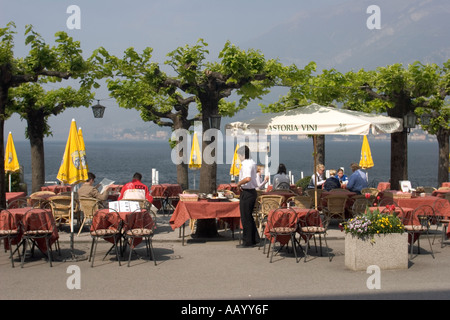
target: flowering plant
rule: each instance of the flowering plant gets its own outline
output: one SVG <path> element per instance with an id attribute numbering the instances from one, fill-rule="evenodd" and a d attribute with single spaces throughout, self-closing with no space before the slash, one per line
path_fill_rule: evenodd
<path id="1" fill-rule="evenodd" d="M 385 207 L 388 211 L 387 213 L 381 212 L 378 208 L 371 212 L 367 207 L 365 214 L 354 217 L 343 223 L 344 231 L 360 238 L 364 238 L 372 235 L 379 234 L 402 233 L 404 232 L 404 227 L 399 217 L 395 213 L 395 205 L 389 205 Z"/>

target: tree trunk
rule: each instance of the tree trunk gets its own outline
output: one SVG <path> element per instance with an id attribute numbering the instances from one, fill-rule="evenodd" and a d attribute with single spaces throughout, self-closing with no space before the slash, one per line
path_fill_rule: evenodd
<path id="1" fill-rule="evenodd" d="M 449 147 L 449 143 L 450 129 L 440 128 L 436 134 L 438 142 L 439 150 L 438 173 L 438 188 L 442 185 L 443 182 L 449 182 L 449 154 L 450 150 Z"/>
<path id="2" fill-rule="evenodd" d="M 189 189 L 189 181 L 188 164 L 183 163 L 176 165 L 177 171 L 177 183 L 180 184 L 183 190 L 188 189 Z"/>
<path id="3" fill-rule="evenodd" d="M 41 109 L 33 109 L 27 113 L 27 130 L 28 136 L 30 140 L 31 154 L 32 187 L 31 192 L 35 192 L 40 191 L 40 189 L 45 183 L 45 171 L 44 134 L 46 126 L 46 122 L 45 117 Z"/>
<path id="4" fill-rule="evenodd" d="M 402 180 L 408 180 L 408 175 L 407 138 L 407 133 L 405 130 L 402 132 L 391 133 L 391 153 L 390 176 L 390 182 L 392 190 L 400 190 L 399 181 Z"/>
<path id="5" fill-rule="evenodd" d="M 209 194 L 216 191 L 217 157 L 216 159 L 217 153 L 215 150 L 211 155 L 208 146 L 215 141 L 207 141 L 203 138 L 202 142 L 202 165 L 200 171 L 199 192 Z M 209 119 L 211 114 L 218 114 L 218 100 L 206 98 L 201 99 L 202 111 L 202 115 L 203 137 L 205 137 L 205 133 L 210 127 Z M 201 219 L 197 221 L 196 237 L 214 237 L 218 235 L 216 221 L 215 219 Z M 208 161 L 209 163 L 204 162 L 210 157 L 213 157 L 214 161 Z"/>
<path id="6" fill-rule="evenodd" d="M 317 156 L 317 164 L 321 164 L 325 165 L 325 135 L 318 135 L 316 140 Z M 316 172 L 316 168 L 315 169 L 314 167 L 313 172 Z"/>
<path id="7" fill-rule="evenodd" d="M 0 157 L 1 161 L 0 176 L 0 208 L 6 208 L 6 184 L 5 180 L 4 159 L 5 152 L 4 139 L 4 120 L 3 116 L 5 113 L 5 107 L 6 105 L 8 88 L 0 87 L 0 142 L 1 140 L 0 149 Z"/>

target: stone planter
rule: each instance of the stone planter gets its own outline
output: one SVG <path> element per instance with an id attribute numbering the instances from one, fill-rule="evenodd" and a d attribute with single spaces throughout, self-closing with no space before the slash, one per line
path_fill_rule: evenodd
<path id="1" fill-rule="evenodd" d="M 375 235 L 373 236 L 374 242 L 371 242 L 372 237 L 368 237 L 363 240 L 356 237 L 350 234 L 346 234 L 345 239 L 345 266 L 350 269 L 357 271 L 362 270 L 366 271 L 368 266 L 372 265 L 376 265 L 381 269 L 408 269 L 408 237 L 407 233 L 400 234 L 398 233 L 391 234 Z"/>

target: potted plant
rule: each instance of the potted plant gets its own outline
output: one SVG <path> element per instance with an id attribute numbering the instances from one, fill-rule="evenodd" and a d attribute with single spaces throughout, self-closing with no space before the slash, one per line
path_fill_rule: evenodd
<path id="1" fill-rule="evenodd" d="M 395 213 L 395 206 L 387 206 L 383 213 L 377 208 L 372 211 L 367 207 L 365 214 L 354 217 L 346 221 L 343 225 L 343 229 L 346 233 L 345 238 L 345 266 L 353 270 L 366 270 L 369 265 L 376 265 L 381 269 L 408 269 L 408 240 L 407 233 L 404 232 L 404 227 L 400 219 Z"/>

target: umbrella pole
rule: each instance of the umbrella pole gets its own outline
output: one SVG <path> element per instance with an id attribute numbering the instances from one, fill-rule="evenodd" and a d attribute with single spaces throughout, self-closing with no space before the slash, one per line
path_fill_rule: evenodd
<path id="1" fill-rule="evenodd" d="M 10 171 L 9 176 L 9 192 L 11 192 L 11 177 L 12 173 Z"/>
<path id="2" fill-rule="evenodd" d="M 317 189 L 317 176 L 316 172 L 317 162 L 317 156 L 316 135 L 313 135 L 314 160 L 314 165 L 313 172 L 315 181 L 314 186 L 315 184 L 315 193 L 314 191 L 315 197 L 315 207 L 316 211 L 318 208 Z"/>
<path id="3" fill-rule="evenodd" d="M 74 210 L 74 192 L 72 187 L 71 194 L 71 208 L 70 212 L 71 212 L 70 218 L 71 222 L 70 229 L 71 227 L 70 236 L 70 245 L 71 257 L 64 260 L 66 262 L 75 262 L 79 261 L 88 260 L 87 259 L 86 255 L 80 256 L 75 255 L 74 250 L 74 234 L 73 230 Z"/>

